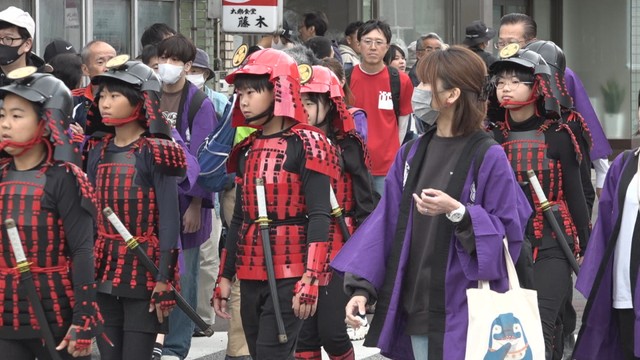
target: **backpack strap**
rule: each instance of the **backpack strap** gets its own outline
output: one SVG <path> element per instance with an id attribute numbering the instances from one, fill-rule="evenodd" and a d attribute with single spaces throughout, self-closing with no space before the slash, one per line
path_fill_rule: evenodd
<path id="1" fill-rule="evenodd" d="M 207 96 L 202 90 L 198 89 L 194 94 L 189 104 L 188 111 L 188 122 L 189 130 L 192 130 L 193 123 L 196 113 L 198 112 Z"/>
<path id="2" fill-rule="evenodd" d="M 392 96 L 393 107 L 394 111 L 397 121 L 399 121 L 400 113 L 400 90 L 401 86 L 400 81 L 400 76 L 399 72 L 396 68 L 391 66 L 387 66 L 388 71 L 390 80 L 390 85 Z"/>
<path id="3" fill-rule="evenodd" d="M 474 180 L 477 187 L 477 181 L 479 170 L 481 166 L 484 159 L 485 154 L 492 145 L 497 145 L 498 143 L 490 136 L 486 136 L 488 137 L 483 138 L 477 146 L 475 157 L 473 161 L 474 163 Z"/>
<path id="4" fill-rule="evenodd" d="M 400 91 L 401 87 L 400 80 L 400 75 L 398 69 L 390 66 L 386 66 L 387 70 L 389 74 L 390 82 L 390 86 L 392 97 L 393 107 L 394 111 L 397 121 L 399 121 L 400 107 Z M 354 67 L 348 68 L 350 69 L 345 69 L 345 73 L 346 83 L 351 87 L 351 77 Z"/>

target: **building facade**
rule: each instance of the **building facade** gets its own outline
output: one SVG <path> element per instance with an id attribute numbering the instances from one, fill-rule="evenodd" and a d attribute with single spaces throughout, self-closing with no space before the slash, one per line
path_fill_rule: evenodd
<path id="1" fill-rule="evenodd" d="M 521 12 L 531 15 L 538 23 L 538 38 L 553 40 L 565 50 L 568 65 L 581 77 L 610 141 L 618 149 L 640 145 L 640 138 L 635 135 L 638 131 L 638 93 L 640 89 L 640 0 L 361 0 L 284 0 L 285 17 L 296 30 L 300 16 L 309 11 L 324 11 L 330 20 L 329 37 L 339 39 L 346 25 L 353 21 L 380 17 L 391 24 L 394 42 L 406 47 L 423 33 L 437 32 L 450 44 L 461 43 L 465 26 L 473 20 L 480 19 L 497 29 L 501 15 L 512 12 Z M 101 39 L 111 43 L 119 53 L 140 54 L 139 38 L 146 27 L 157 22 L 167 23 L 193 39 L 195 44 L 209 53 L 220 79 L 230 67 L 230 59 L 235 47 L 244 42 L 251 43 L 257 41 L 257 35 L 222 34 L 220 30 L 219 11 L 221 0 L 0 0 L 0 9 L 12 5 L 28 10 L 36 20 L 37 27 L 34 49 L 39 55 L 50 41 L 56 38 L 68 39 L 78 50 L 90 40 Z M 605 96 L 603 86 L 620 88 L 623 95 L 617 97 Z"/>

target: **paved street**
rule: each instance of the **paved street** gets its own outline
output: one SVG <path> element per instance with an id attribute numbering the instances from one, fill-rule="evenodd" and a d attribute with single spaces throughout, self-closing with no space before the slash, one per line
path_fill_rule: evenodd
<path id="1" fill-rule="evenodd" d="M 192 338 L 192 346 L 187 360 L 223 360 L 225 355 L 228 322 L 222 319 L 217 318 L 216 323 L 214 327 L 215 333 L 211 338 Z M 353 343 L 357 359 L 378 360 L 387 358 L 380 355 L 378 349 L 367 348 L 362 345 L 363 341 L 355 341 Z M 324 353 L 323 359 L 329 359 Z"/>

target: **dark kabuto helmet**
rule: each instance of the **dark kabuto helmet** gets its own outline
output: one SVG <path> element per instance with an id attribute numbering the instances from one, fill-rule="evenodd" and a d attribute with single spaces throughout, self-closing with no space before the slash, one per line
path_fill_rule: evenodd
<path id="1" fill-rule="evenodd" d="M 129 55 L 120 55 L 112 59 L 107 63 L 108 71 L 92 78 L 92 85 L 99 85 L 107 81 L 114 79 L 130 85 L 135 89 L 141 92 L 144 98 L 144 103 L 142 107 L 142 115 L 146 120 L 146 125 L 151 135 L 167 139 L 171 139 L 171 127 L 163 117 L 159 107 L 160 101 L 161 81 L 152 69 L 140 61 L 129 61 Z M 97 93 L 95 99 L 87 116 L 87 128 L 86 132 L 88 135 L 99 132 L 113 133 L 113 127 L 107 126 L 103 123 L 98 107 L 99 96 Z"/>
<path id="2" fill-rule="evenodd" d="M 62 81 L 50 74 L 38 73 L 35 67 L 30 66 L 14 70 L 6 76 L 15 81 L 11 84 L 0 88 L 0 97 L 4 98 L 8 93 L 14 94 L 34 103 L 40 104 L 42 108 L 40 120 L 45 122 L 43 127 L 49 129 L 51 134 L 49 140 L 54 147 L 53 156 L 54 160 L 70 162 L 81 166 L 81 155 L 77 146 L 72 143 L 71 139 L 66 135 L 72 119 L 73 101 L 70 91 Z"/>
<path id="3" fill-rule="evenodd" d="M 550 67 L 551 77 L 551 89 L 554 95 L 562 107 L 567 108 L 573 108 L 573 100 L 568 91 L 566 86 L 564 77 L 566 66 L 566 61 L 563 50 L 551 41 L 538 40 L 527 44 L 526 49 L 532 50 L 541 55 Z"/>
<path id="4" fill-rule="evenodd" d="M 551 90 L 550 81 L 551 71 L 549 66 L 541 55 L 529 49 L 521 49 L 517 43 L 513 43 L 504 48 L 500 52 L 500 59 L 492 64 L 489 69 L 491 76 L 495 76 L 505 69 L 521 68 L 528 69 L 534 77 L 534 87 L 544 101 L 543 108 L 545 117 L 550 118 L 560 118 L 560 105 Z M 500 108 L 495 93 L 494 88 L 490 96 L 489 113 L 492 114 L 496 107 Z"/>

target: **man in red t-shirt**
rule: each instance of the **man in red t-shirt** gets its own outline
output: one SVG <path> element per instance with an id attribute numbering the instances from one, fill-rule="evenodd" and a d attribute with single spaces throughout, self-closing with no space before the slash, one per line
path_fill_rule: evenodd
<path id="1" fill-rule="evenodd" d="M 355 98 L 354 106 L 364 109 L 367 114 L 368 136 L 367 145 L 372 162 L 371 172 L 374 179 L 374 185 L 377 192 L 382 194 L 384 187 L 384 179 L 406 134 L 410 116 L 412 112 L 411 103 L 413 88 L 410 78 L 404 72 L 400 72 L 400 93 L 398 119 L 395 115 L 389 73 L 383 61 L 384 56 L 389 48 L 391 37 L 391 31 L 388 24 L 379 20 L 369 20 L 360 27 L 357 33 L 362 62 L 354 67 L 350 80 L 350 86 Z"/>

